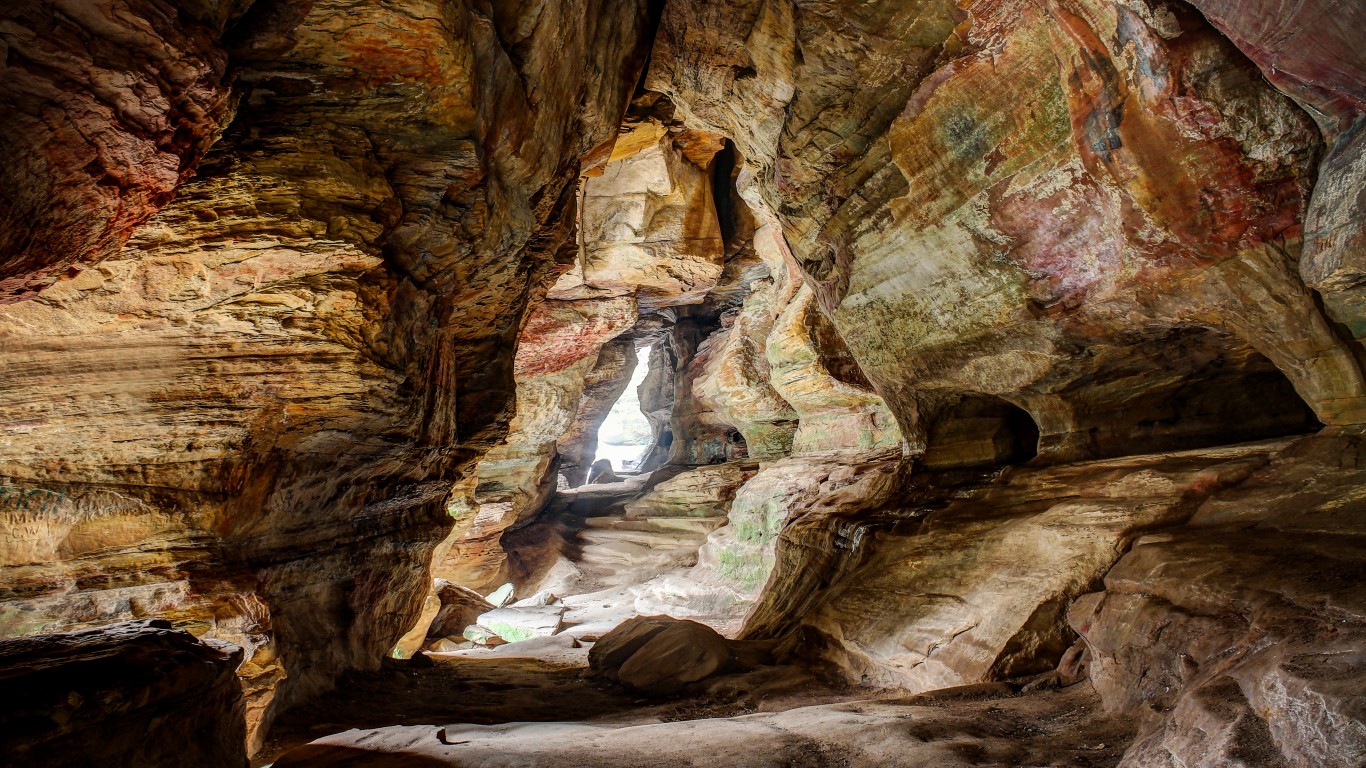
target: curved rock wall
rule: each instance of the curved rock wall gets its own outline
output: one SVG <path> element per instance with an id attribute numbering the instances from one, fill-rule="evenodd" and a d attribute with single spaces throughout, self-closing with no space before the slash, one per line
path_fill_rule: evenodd
<path id="1" fill-rule="evenodd" d="M 158 615 L 256 650 L 245 670 L 260 669 L 255 715 L 283 677 L 282 701 L 323 688 L 342 667 L 375 665 L 412 620 L 426 590 L 428 559 L 451 525 L 444 503 L 453 483 L 503 431 L 512 383 L 512 349 L 529 299 L 542 289 L 553 253 L 570 234 L 581 158 L 603 160 L 643 63 L 646 4 L 499 3 L 491 15 L 448 0 L 398 4 L 330 0 L 305 4 L 262 4 L 234 24 L 228 58 L 237 79 L 237 117 L 197 172 L 117 255 L 51 286 L 39 297 L 6 306 L 0 316 L 0 418 L 8 529 L 2 591 L 6 634 Z M 52 167 L 42 209 L 102 219 L 89 185 Z M 183 87 L 197 94 L 194 78 L 220 78 L 222 54 L 187 47 Z M 147 35 L 168 25 L 152 4 L 120 10 L 118 18 Z M 34 239 L 5 275 L 29 280 L 53 244 Z M 128 234 L 118 229 L 64 255 L 84 263 Z M 211 121 L 183 135 L 184 159 L 208 142 Z M 172 155 L 169 175 L 148 199 L 166 195 L 181 169 Z M 176 35 L 200 40 L 191 16 Z M 94 11 L 73 18 L 95 25 Z M 108 163 L 141 166 L 120 155 Z"/>
<path id="2" fill-rule="evenodd" d="M 1258 66 L 1269 81 L 1305 108 L 1318 124 L 1326 145 L 1305 219 L 1304 251 L 1300 260 L 1300 273 L 1306 284 L 1320 293 L 1329 316 L 1346 326 L 1359 341 L 1366 336 L 1366 300 L 1360 289 L 1366 256 L 1366 204 L 1358 192 L 1366 181 L 1366 52 L 1360 44 L 1360 31 L 1366 23 L 1366 7 L 1352 2 L 1305 3 L 1293 6 L 1276 2 L 1233 3 L 1226 0 L 1192 0 L 1194 5 Z"/>
<path id="3" fill-rule="evenodd" d="M 231 119 L 233 102 L 224 31 L 254 0 L 210 0 L 176 4 L 159 0 L 65 0 L 58 2 L 20 0 L 7 6 L 1 40 L 0 89 L 7 115 L 0 123 L 0 154 L 7 159 L 0 171 L 0 304 L 27 298 L 72 270 L 81 271 L 116 253 L 136 227 L 171 201 L 177 186 L 192 177 L 200 160 Z"/>
<path id="4" fill-rule="evenodd" d="M 585 381 L 584 391 L 569 429 L 557 440 L 556 449 L 561 459 L 559 469 L 571 487 L 576 487 L 584 482 L 596 454 L 599 428 L 620 397 L 625 393 L 637 366 L 649 363 L 639 359 L 640 355 L 634 338 L 615 341 L 604 346 Z"/>
<path id="5" fill-rule="evenodd" d="M 1000 396 L 1030 411 L 1043 431 L 1043 452 L 1058 459 L 1120 453 L 1129 437 L 1143 431 L 1123 405 L 1132 398 L 1170 396 L 1183 381 L 1202 381 L 1213 358 L 1221 370 L 1238 369 L 1254 350 L 1273 361 L 1326 424 L 1360 421 L 1363 383 L 1358 360 L 1320 312 L 1294 270 L 1317 136 L 1305 114 L 1261 80 L 1258 70 L 1198 15 L 1163 5 L 1090 2 L 1050 3 L 872 3 L 821 15 L 781 2 L 671 3 L 657 40 L 648 84 L 670 95 L 687 121 L 732 137 L 759 178 L 759 193 L 777 215 L 817 297 L 871 383 L 891 407 L 913 449 L 923 448 L 928 422 L 965 392 Z M 1175 359 L 1158 351 L 1193 329 L 1210 332 Z M 1185 426 L 1193 434 L 1212 427 L 1198 419 Z"/>
<path id="6" fill-rule="evenodd" d="M 1038 674 L 1054 668 L 1074 640 L 1067 608 L 1106 580 L 1108 596 L 1077 601 L 1072 620 L 1098 663 L 1107 704 L 1126 713 L 1138 705 L 1133 686 L 1185 658 L 1222 659 L 1207 676 L 1177 671 L 1125 765 L 1244 759 L 1301 764 L 1347 759 L 1359 748 L 1357 700 L 1332 684 L 1336 641 L 1295 651 L 1300 664 L 1262 655 L 1258 621 L 1281 633 L 1261 598 L 1199 648 L 1199 629 L 1164 639 L 1164 601 L 1144 602 L 1147 590 L 1176 591 L 1159 566 L 1164 537 L 1124 554 L 1147 531 L 1164 527 L 1175 542 L 1208 535 L 1181 527 L 1195 513 L 1231 497 L 1259 505 L 1277 494 L 1253 470 L 1304 471 L 1282 451 L 1331 451 L 1332 437 L 1224 448 L 1206 447 L 1361 422 L 1366 416 L 1349 255 L 1357 227 L 1339 180 L 1351 175 L 1350 155 L 1354 53 L 1332 65 L 1285 42 L 1321 33 L 1329 50 L 1350 26 L 1352 11 L 1249 14 L 1225 6 L 1209 9 L 1213 23 L 1253 57 L 1251 62 L 1200 15 L 1181 5 L 1148 2 L 794 3 L 670 3 L 656 41 L 647 85 L 668 94 L 686 123 L 731 137 L 755 179 L 747 191 L 761 227 L 769 210 L 806 283 L 782 308 L 764 342 L 769 384 L 799 416 L 793 455 L 769 465 L 737 492 L 728 520 L 703 549 L 748 562 L 747 580 L 767 580 L 746 622 L 746 637 L 779 638 L 796 658 L 819 658 L 846 680 L 918 690 Z M 1171 598 L 1201 615 L 1237 599 L 1217 573 L 1239 557 L 1227 548 L 1187 570 L 1192 595 Z M 1331 147 L 1315 180 L 1320 135 L 1307 115 L 1260 76 L 1279 59 L 1288 66 L 1267 76 L 1302 104 L 1334 104 L 1349 119 L 1322 133 Z M 737 321 L 727 342 L 701 344 L 705 368 L 722 371 L 717 348 L 737 357 L 746 328 Z M 720 415 L 745 387 L 720 395 L 717 375 L 696 378 Z M 1346 543 L 1332 561 L 1344 585 L 1361 581 Z M 1279 725 L 1266 709 L 1314 713 L 1305 724 Z M 1324 466 L 1326 494 L 1344 493 L 1353 481 Z M 1274 615 L 1324 621 L 1301 602 Z M 1334 258 L 1345 265 L 1330 281 L 1313 271 Z M 1253 553 L 1275 546 L 1270 531 L 1246 542 Z M 734 411 L 728 423 L 743 432 L 755 412 Z M 969 442 L 1000 429 L 990 450 Z M 1344 606 L 1341 619 L 1355 627 L 1360 612 Z"/>
<path id="7" fill-rule="evenodd" d="M 635 325 L 637 314 L 635 298 L 626 296 L 570 301 L 548 300 L 537 306 L 522 331 L 517 352 L 515 414 L 510 423 L 506 439 L 482 456 L 474 471 L 478 482 L 473 495 L 476 519 L 473 527 L 457 534 L 455 546 L 434 575 L 486 592 L 507 581 L 506 558 L 498 540 L 506 529 L 531 520 L 541 509 L 556 488 L 558 464 L 557 442 L 568 432 L 581 405 L 587 382 L 606 343 Z"/>
<path id="8" fill-rule="evenodd" d="M 472 526 L 455 534 L 454 544 L 437 568 L 437 575 L 485 592 L 507 580 L 506 555 L 499 541 L 503 531 L 536 518 L 556 488 L 562 453 L 571 456 L 575 478 L 581 482 L 597 442 L 588 443 L 614 401 L 589 388 L 607 344 L 637 325 L 641 313 L 701 302 L 723 274 L 724 246 L 714 204 L 709 167 L 717 148 L 697 147 L 688 137 L 656 120 L 645 119 L 624 132 L 614 144 L 604 167 L 584 176 L 579 186 L 578 247 L 572 264 L 557 279 L 521 331 L 516 354 L 516 412 L 505 438 L 478 462 Z M 606 391 L 622 392 L 610 383 L 631 373 L 625 365 L 614 366 Z"/>
<path id="9" fill-rule="evenodd" d="M 170 6 L 155 0 L 19 3 L 0 11 L 0 91 L 15 114 L 1 125 L 0 320 L 0 634 L 33 634 L 153 615 L 241 646 L 252 739 L 275 707 L 325 689 L 342 668 L 374 666 L 403 634 L 422 642 L 432 574 L 486 590 L 510 577 L 503 535 L 545 509 L 561 467 L 576 480 L 590 458 L 596 426 L 630 374 L 629 347 L 654 344 L 640 399 L 656 435 L 646 466 L 674 465 L 630 488 L 576 495 L 564 516 L 602 500 L 623 510 L 596 521 L 602 586 L 658 569 L 622 541 L 686 540 L 659 563 L 698 565 L 670 585 L 682 599 L 748 613 L 745 631 L 846 681 L 916 690 L 1037 675 L 1084 658 L 1105 705 L 1143 728 L 1125 765 L 1223 761 L 1307 764 L 1362 756 L 1360 681 L 1345 656 L 1360 633 L 1356 455 L 1366 411 L 1366 301 L 1362 293 L 1362 12 L 1352 4 L 1133 0 L 671 0 L 667 3 L 224 0 Z"/>

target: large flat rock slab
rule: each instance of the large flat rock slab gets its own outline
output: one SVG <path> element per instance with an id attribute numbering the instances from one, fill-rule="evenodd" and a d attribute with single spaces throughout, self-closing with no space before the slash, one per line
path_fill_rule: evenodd
<path id="1" fill-rule="evenodd" d="M 725 719 L 704 719 L 625 727 L 573 723 L 413 726 L 347 731 L 290 751 L 275 763 L 276 768 L 330 768 L 361 765 L 371 768 L 435 768 L 442 766 L 515 768 L 550 765 L 591 766 L 595 768 L 677 768 L 681 766 L 728 766 L 734 768 L 815 768 L 845 766 L 1014 768 L 1025 765 L 1076 766 L 1114 766 L 1132 734 L 1126 723 L 1105 717 L 1094 694 L 1084 685 L 1066 690 L 1026 697 L 946 700 L 868 701 L 815 706 Z"/>
<path id="2" fill-rule="evenodd" d="M 242 690 L 234 673 L 242 660 L 242 650 L 227 643 L 200 640 L 160 619 L 118 624 L 88 631 L 0 640 L 0 762 L 15 768 L 26 766 L 52 768 L 102 766 L 195 766 L 199 768 L 242 768 L 246 762 L 246 724 Z"/>
<path id="3" fill-rule="evenodd" d="M 477 622 L 479 626 L 487 628 L 509 642 L 515 642 L 532 638 L 550 636 L 559 632 L 563 626 L 562 618 L 566 610 L 564 605 L 534 607 L 508 607 L 495 609 L 479 616 Z"/>

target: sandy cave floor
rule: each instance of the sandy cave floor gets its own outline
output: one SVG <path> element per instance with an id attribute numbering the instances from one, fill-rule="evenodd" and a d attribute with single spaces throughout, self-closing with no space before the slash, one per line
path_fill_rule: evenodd
<path id="1" fill-rule="evenodd" d="M 626 726 L 710 717 L 723 717 L 859 698 L 853 689 L 837 689 L 819 683 L 800 670 L 777 668 L 717 681 L 708 694 L 668 701 L 651 701 L 614 684 L 587 676 L 587 643 L 573 650 L 535 640 L 503 646 L 501 654 L 428 654 L 431 665 L 388 659 L 380 671 L 347 673 L 335 691 L 289 710 L 274 725 L 265 746 L 252 765 L 268 765 L 287 750 L 317 738 L 352 729 L 454 723 L 488 725 L 519 722 L 588 722 L 602 726 Z M 764 689 L 756 696 L 746 689 L 751 681 Z"/>
<path id="2" fill-rule="evenodd" d="M 1025 693 L 1003 682 L 909 696 L 858 688 L 833 689 L 794 667 L 769 668 L 716 680 L 704 694 L 663 702 L 645 700 L 621 688 L 586 676 L 586 647 L 557 655 L 533 646 L 529 650 L 553 659 L 505 655 L 481 658 L 432 655 L 432 664 L 390 661 L 379 671 L 349 673 L 335 692 L 287 712 L 277 722 L 254 766 L 370 766 L 381 768 L 556 765 L 635 768 L 696 765 L 759 766 L 1071 766 L 1093 768 L 1116 765 L 1134 736 L 1132 723 L 1106 715 L 1089 684 Z"/>

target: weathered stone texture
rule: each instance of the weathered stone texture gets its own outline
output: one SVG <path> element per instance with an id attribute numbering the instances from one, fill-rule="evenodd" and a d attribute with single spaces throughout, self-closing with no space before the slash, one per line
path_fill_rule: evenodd
<path id="1" fill-rule="evenodd" d="M 555 284 L 550 296 L 561 299 L 600 295 L 636 295 L 646 308 L 701 302 L 723 273 L 724 245 L 714 204 L 709 169 L 712 154 L 688 154 L 676 142 L 674 132 L 655 122 L 646 122 L 621 138 L 601 175 L 591 175 L 583 180 L 580 226 L 581 251 L 576 265 Z"/>
<path id="2" fill-rule="evenodd" d="M 483 591 L 533 575 L 689 615 L 748 611 L 743 632 L 844 682 L 913 691 L 1005 680 L 1095 685 L 1057 695 L 1100 708 L 1128 747 L 1101 750 L 1123 766 L 1358 764 L 1366 755 L 1362 690 L 1361 423 L 1366 422 L 1365 68 L 1361 3 L 1116 0 L 681 0 L 192 2 L 15 2 L 0 17 L 0 220 L 0 634 L 27 634 L 154 616 L 242 647 L 248 741 L 256 746 L 273 709 L 327 689 L 337 673 L 460 631 L 481 600 L 432 576 Z M 647 343 L 653 350 L 639 401 L 656 434 L 643 477 L 554 497 L 561 470 L 577 486 L 592 459 L 597 428 Z M 643 690 L 677 691 L 724 667 L 727 643 L 682 632 L 621 671 Z M 976 730 L 997 765 L 1039 758 L 1035 742 Z M 561 630 L 568 604 L 530 607 L 538 632 Z M 628 728 L 583 747 L 638 739 Z M 747 738 L 760 720 L 724 726 Z"/>
<path id="3" fill-rule="evenodd" d="M 1359 659 L 1366 640 L 1366 609 L 1361 588 L 1366 572 L 1361 493 L 1363 439 L 1356 433 L 1303 440 L 1289 447 L 1238 489 L 1219 494 L 1202 504 L 1187 527 L 1141 538 L 1104 578 L 1105 591 L 1084 596 L 1071 607 L 1068 618 L 1090 648 L 1090 678 L 1109 709 L 1137 719 L 1145 728 L 1120 765 L 1128 767 L 1202 764 L 1314 766 L 1358 764 L 1366 756 L 1366 677 Z"/>
<path id="4" fill-rule="evenodd" d="M 241 688 L 234 673 L 242 658 L 241 650 L 224 642 L 200 640 L 162 620 L 147 620 L 70 633 L 0 640 L 0 680 L 6 693 L 0 707 L 0 745 L 7 765 L 71 768 L 94 765 L 123 766 L 197 765 L 207 768 L 242 768 L 246 763 L 246 725 Z"/>
<path id="5" fill-rule="evenodd" d="M 1305 108 L 1318 124 L 1327 147 L 1321 161 L 1305 220 L 1304 250 L 1299 267 L 1306 283 L 1322 293 L 1328 314 L 1348 326 L 1358 341 L 1366 337 L 1366 300 L 1360 288 L 1366 273 L 1366 204 L 1359 192 L 1366 183 L 1366 50 L 1361 43 L 1361 30 L 1366 24 L 1366 6 L 1356 2 L 1327 1 L 1290 4 L 1273 0 L 1247 3 L 1224 0 L 1192 0 L 1194 5 L 1257 65 L 1267 79 Z"/>
<path id="6" fill-rule="evenodd" d="M 237 75 L 238 115 L 197 172 L 118 254 L 0 313 L 0 472 L 9 491 L 48 495 L 47 506 L 4 507 L 21 532 L 3 564 L 4 632 L 89 625 L 137 616 L 166 615 L 258 651 L 251 659 L 284 679 L 282 703 L 325 687 L 342 667 L 376 665 L 416 616 L 426 591 L 428 560 L 452 524 L 444 504 L 452 484 L 505 429 L 513 370 L 512 350 L 528 301 L 544 288 L 554 251 L 570 236 L 581 158 L 603 161 L 643 62 L 644 3 L 499 4 L 489 13 L 444 0 L 401 4 L 330 1 L 265 7 L 239 20 L 228 55 Z M 218 53 L 185 52 L 186 88 L 222 69 Z M 64 197 L 61 184 L 88 185 L 56 177 L 45 207 L 57 212 L 89 204 Z M 183 134 L 184 159 L 207 146 L 208 128 Z M 165 21 L 132 8 L 119 18 L 139 29 Z M 183 171 L 175 152 L 152 166 Z M 66 256 L 96 258 L 92 243 Z M 141 158 L 119 156 L 108 163 L 136 166 Z M 177 34 L 198 35 L 189 18 Z"/>
<path id="7" fill-rule="evenodd" d="M 1169 398 L 1183 386 L 1204 387 L 1216 374 L 1253 389 L 1269 359 L 1324 422 L 1349 423 L 1362 419 L 1362 371 L 1294 271 L 1317 135 L 1306 115 L 1264 83 L 1257 68 L 1196 14 L 1152 4 L 975 2 L 872 3 L 823 14 L 758 1 L 669 4 L 656 43 L 648 85 L 667 93 L 689 122 L 734 138 L 824 309 L 878 394 L 887 401 L 912 449 L 923 448 L 929 424 L 964 392 L 1000 396 L 1031 412 L 1043 433 L 1042 451 L 1058 459 L 1114 454 L 1145 429 L 1123 405 L 1138 397 Z M 1175 414 L 1165 448 L 1208 437 L 1210 422 Z M 1175 361 L 1172 344 L 1187 346 Z"/>
<path id="8" fill-rule="evenodd" d="M 252 0 L 214 0 L 179 4 L 157 0 L 15 0 L 0 15 L 0 100 L 6 113 L 0 127 L 0 235 L 0 304 L 27 298 L 71 271 L 85 270 L 117 251 L 137 226 L 172 200 L 176 187 L 193 176 L 196 166 L 231 118 L 232 106 L 228 57 L 221 39 L 230 19 L 247 10 Z"/>

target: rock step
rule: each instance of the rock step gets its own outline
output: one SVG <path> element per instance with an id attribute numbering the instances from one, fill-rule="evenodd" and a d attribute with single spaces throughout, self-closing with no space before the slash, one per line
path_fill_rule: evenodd
<path id="1" fill-rule="evenodd" d="M 683 559 L 696 556 L 691 549 L 677 549 L 669 551 L 627 550 L 612 548 L 602 548 L 586 553 L 580 562 L 587 567 L 607 564 L 624 565 L 639 569 L 651 567 L 666 568 Z"/>
<path id="2" fill-rule="evenodd" d="M 584 547 L 579 562 L 586 563 L 613 562 L 629 562 L 649 559 L 652 554 L 657 555 L 661 554 L 648 548 L 624 542 L 607 542 L 590 547 Z"/>
<path id="3" fill-rule="evenodd" d="M 679 507 L 668 505 L 627 504 L 624 517 L 629 520 L 649 518 L 706 518 L 723 517 L 727 514 L 728 504 L 724 507 L 717 506 L 697 507 L 685 506 Z"/>
<path id="4" fill-rule="evenodd" d="M 703 536 L 697 534 L 671 533 L 652 531 L 617 530 L 603 531 L 583 531 L 579 535 L 579 542 L 585 552 L 594 547 L 625 545 L 632 545 L 650 550 L 674 550 L 683 548 L 696 549 L 701 545 Z"/>
<path id="5" fill-rule="evenodd" d="M 704 537 L 708 534 L 728 523 L 728 517 L 690 518 L 649 518 L 639 521 L 625 521 L 644 523 L 646 530 L 665 532 L 680 532 L 695 533 Z"/>
<path id="6" fill-rule="evenodd" d="M 599 517 L 591 517 L 584 519 L 584 525 L 590 529 L 614 529 L 618 528 L 631 529 L 635 526 L 643 525 L 643 521 L 628 521 L 620 516 L 601 516 Z"/>
<path id="7" fill-rule="evenodd" d="M 589 518 L 585 521 L 587 528 L 595 530 L 671 532 L 686 532 L 706 535 L 722 526 L 728 521 L 728 517 L 675 517 L 626 519 L 618 517 Z"/>
<path id="8" fill-rule="evenodd" d="M 646 550 L 626 550 L 603 548 L 585 554 L 580 562 L 584 565 L 590 567 L 601 565 L 623 565 L 639 569 L 648 566 L 664 567 L 692 554 L 684 550 L 676 550 L 672 552 L 653 552 Z"/>

